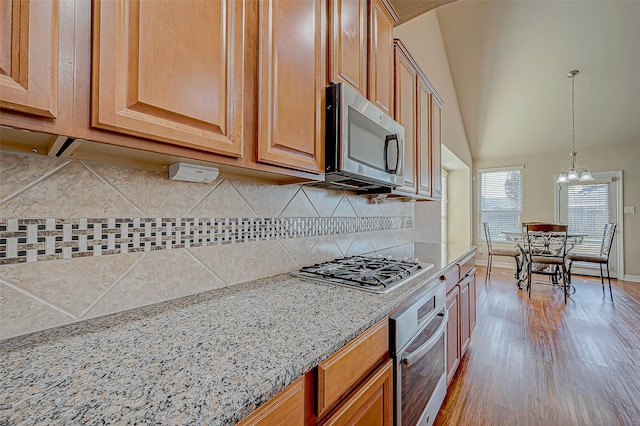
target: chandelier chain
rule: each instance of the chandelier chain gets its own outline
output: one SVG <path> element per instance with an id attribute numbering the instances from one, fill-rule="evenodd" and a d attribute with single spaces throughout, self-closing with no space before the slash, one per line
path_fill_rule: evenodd
<path id="1" fill-rule="evenodd" d="M 572 75 L 572 151 L 575 151 L 575 97 L 574 99 L 575 93 L 575 88 L 574 90 L 575 82 L 575 75 Z"/>

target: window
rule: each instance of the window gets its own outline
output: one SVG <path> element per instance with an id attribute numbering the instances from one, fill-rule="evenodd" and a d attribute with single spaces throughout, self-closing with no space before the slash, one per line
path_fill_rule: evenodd
<path id="1" fill-rule="evenodd" d="M 483 222 L 488 223 L 493 241 L 507 241 L 501 232 L 519 230 L 522 226 L 522 167 L 515 167 L 511 168 L 491 169 L 479 171 L 479 212 L 478 241 L 485 241 Z"/>

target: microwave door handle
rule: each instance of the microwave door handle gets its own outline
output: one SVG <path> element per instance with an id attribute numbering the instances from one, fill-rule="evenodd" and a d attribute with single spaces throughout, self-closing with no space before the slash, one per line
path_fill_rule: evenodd
<path id="1" fill-rule="evenodd" d="M 402 358 L 401 362 L 409 367 L 411 365 L 421 358 L 436 345 L 439 339 L 447 324 L 448 318 L 448 310 L 443 313 L 439 313 L 438 316 L 443 316 L 443 320 L 441 325 L 430 339 L 422 345 L 415 351 L 408 354 Z"/>
<path id="2" fill-rule="evenodd" d="M 386 135 L 384 149 L 385 171 L 388 173 L 394 174 L 397 172 L 398 166 L 400 162 L 400 145 L 398 139 L 398 135 L 396 134 Z M 395 141 L 396 149 L 397 153 L 396 158 L 396 162 L 393 168 L 394 169 L 390 168 L 388 158 L 388 148 L 390 141 Z"/>

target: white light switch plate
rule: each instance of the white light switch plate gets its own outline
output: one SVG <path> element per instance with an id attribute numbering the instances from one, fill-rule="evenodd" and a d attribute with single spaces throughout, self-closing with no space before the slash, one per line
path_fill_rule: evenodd
<path id="1" fill-rule="evenodd" d="M 633 206 L 625 206 L 624 209 L 624 213 L 627 214 L 634 214 L 635 212 L 635 207 Z"/>

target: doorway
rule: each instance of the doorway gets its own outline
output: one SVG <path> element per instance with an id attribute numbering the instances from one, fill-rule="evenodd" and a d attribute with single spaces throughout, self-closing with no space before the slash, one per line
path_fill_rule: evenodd
<path id="1" fill-rule="evenodd" d="M 622 260 L 622 230 L 621 205 L 622 172 L 618 171 L 592 173 L 595 180 L 586 182 L 577 181 L 556 184 L 556 219 L 559 223 L 568 224 L 568 232 L 588 234 L 575 250 L 584 253 L 599 254 L 603 236 L 604 225 L 609 222 L 618 224 L 615 237 L 610 256 L 610 267 L 611 277 L 617 277 L 623 269 Z M 573 268 L 574 273 L 584 275 L 599 276 L 599 268 L 591 264 L 576 261 Z"/>

